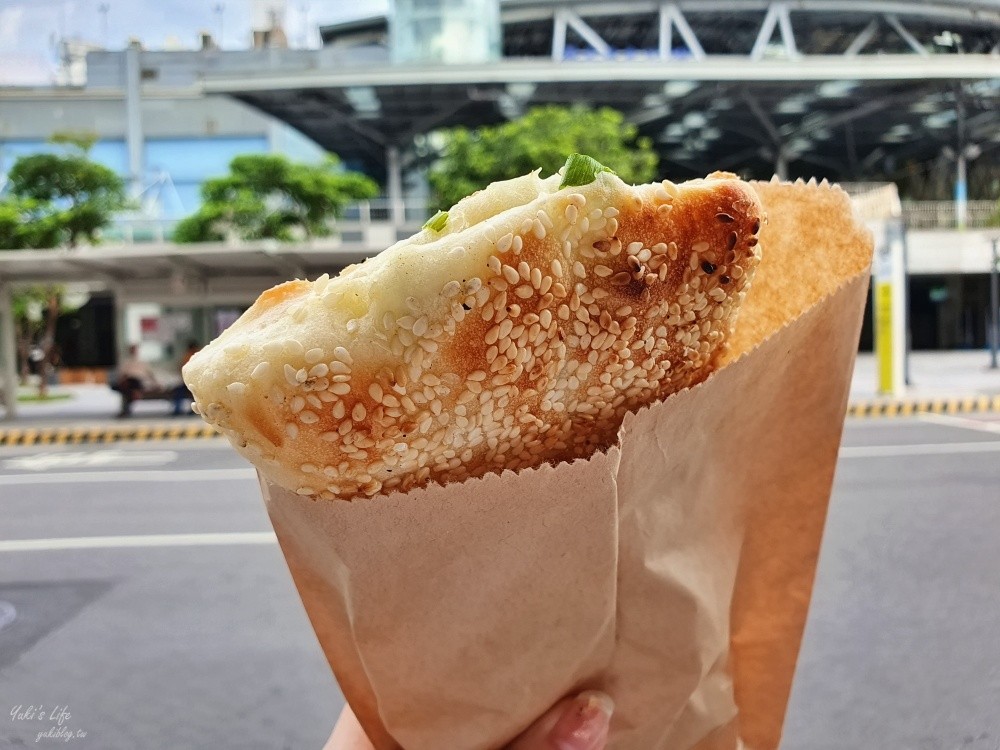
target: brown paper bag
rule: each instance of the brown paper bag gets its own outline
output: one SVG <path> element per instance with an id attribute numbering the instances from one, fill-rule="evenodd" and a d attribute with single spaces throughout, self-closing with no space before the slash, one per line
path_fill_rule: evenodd
<path id="1" fill-rule="evenodd" d="M 265 502 L 302 600 L 342 690 L 376 747 L 430 750 L 502 747 L 562 696 L 587 687 L 606 690 L 616 702 L 609 747 L 618 750 L 732 750 L 741 740 L 754 750 L 777 747 L 800 643 L 832 480 L 867 287 L 872 242 L 852 219 L 847 195 L 826 185 L 756 184 L 770 221 L 762 230 L 763 261 L 739 319 L 731 361 L 707 381 L 626 418 L 616 446 L 587 460 L 351 502 L 315 502 L 264 482 Z"/>

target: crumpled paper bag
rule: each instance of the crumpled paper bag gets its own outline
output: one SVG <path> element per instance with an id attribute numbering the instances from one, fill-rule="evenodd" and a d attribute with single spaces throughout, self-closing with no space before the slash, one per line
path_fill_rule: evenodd
<path id="1" fill-rule="evenodd" d="M 734 750 L 772 750 L 778 743 L 808 606 L 845 411 L 867 286 L 872 247 L 867 231 L 854 220 L 847 195 L 829 185 L 755 183 L 769 220 L 760 233 L 764 257 L 738 319 L 729 361 L 707 381 L 625 418 L 617 445 L 588 459 L 351 502 L 316 502 L 263 482 L 264 501 L 308 615 L 347 700 L 378 749 L 470 750 L 502 747 L 562 696 L 590 687 L 607 691 L 617 703 L 608 747 L 614 750 Z"/>

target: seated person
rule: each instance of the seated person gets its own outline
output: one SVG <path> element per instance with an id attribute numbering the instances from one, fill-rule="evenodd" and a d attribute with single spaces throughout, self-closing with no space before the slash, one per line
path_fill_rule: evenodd
<path id="1" fill-rule="evenodd" d="M 133 344 L 128 347 L 128 358 L 118 367 L 116 383 L 113 387 L 122 394 L 122 406 L 118 417 L 126 417 L 131 415 L 133 402 L 146 392 L 160 387 L 150 367 L 139 358 L 139 347 Z"/>

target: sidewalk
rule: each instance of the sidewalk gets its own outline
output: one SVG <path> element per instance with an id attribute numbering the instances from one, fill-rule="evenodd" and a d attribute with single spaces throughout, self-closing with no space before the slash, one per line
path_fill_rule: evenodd
<path id="1" fill-rule="evenodd" d="M 42 403 L 20 403 L 18 419 L 8 422 L 0 421 L 0 446 L 56 443 L 115 442 L 120 440 L 206 438 L 217 434 L 194 414 L 178 417 L 170 417 L 171 405 L 168 401 L 136 402 L 132 418 L 115 419 L 120 403 L 120 396 L 104 385 L 71 385 L 52 388 L 53 394 L 69 394 L 71 398 Z M 910 355 L 910 383 L 905 393 L 889 398 L 877 394 L 875 357 L 867 353 L 859 354 L 851 385 L 849 414 L 853 416 L 904 416 L 919 411 L 955 412 L 1000 411 L 1000 370 L 989 370 L 989 353 L 983 350 L 943 352 L 917 352 Z"/>
<path id="2" fill-rule="evenodd" d="M 904 393 L 885 396 L 878 394 L 875 356 L 869 353 L 859 354 L 851 386 L 849 414 L 853 416 L 907 416 L 918 411 L 945 413 L 1000 411 L 1000 369 L 989 370 L 990 355 L 985 349 L 984 350 L 916 352 L 910 354 L 910 377 Z"/>

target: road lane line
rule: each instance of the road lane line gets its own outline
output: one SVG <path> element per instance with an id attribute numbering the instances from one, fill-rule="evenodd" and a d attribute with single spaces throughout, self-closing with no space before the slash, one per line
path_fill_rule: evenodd
<path id="1" fill-rule="evenodd" d="M 0 552 L 51 551 L 65 550 L 170 547 L 187 546 L 250 545 L 275 544 L 277 540 L 273 532 L 230 532 L 225 533 L 167 534 L 56 538 L 42 539 L 25 539 L 0 541 Z"/>
<path id="2" fill-rule="evenodd" d="M 251 468 L 164 470 L 146 471 L 109 471 L 67 472 L 44 474 L 0 474 L 0 486 L 121 482 L 147 483 L 152 482 L 205 481 L 227 481 L 256 478 L 256 472 Z"/>
<path id="3" fill-rule="evenodd" d="M 958 428 L 990 433 L 1000 433 L 1000 422 L 983 421 L 970 418 L 951 415 L 939 414 L 928 414 L 919 415 L 918 419 L 923 422 Z"/>
<path id="4" fill-rule="evenodd" d="M 931 455 L 943 455 L 969 453 L 977 453 L 1000 452 L 1000 441 L 985 441 L 979 442 L 888 445 L 858 446 L 845 446 L 840 449 L 839 457 L 845 459 L 895 457 Z"/>

